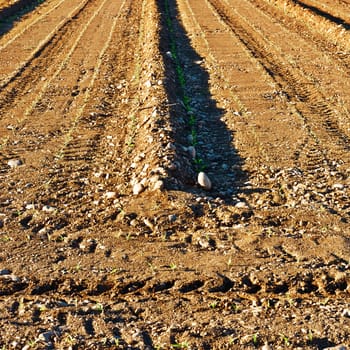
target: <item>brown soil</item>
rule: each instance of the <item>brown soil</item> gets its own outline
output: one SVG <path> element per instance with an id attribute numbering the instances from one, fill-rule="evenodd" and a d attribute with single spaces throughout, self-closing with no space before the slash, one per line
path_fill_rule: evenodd
<path id="1" fill-rule="evenodd" d="M 266 348 L 322 349 L 339 345 L 350 346 L 350 179 L 350 54 L 348 0 L 113 0 L 48 0 L 41 2 L 0 1 L 0 244 L 0 344 L 3 349 L 243 349 Z M 212 182 L 211 190 L 204 190 L 197 182 L 197 172 L 204 171 Z"/>

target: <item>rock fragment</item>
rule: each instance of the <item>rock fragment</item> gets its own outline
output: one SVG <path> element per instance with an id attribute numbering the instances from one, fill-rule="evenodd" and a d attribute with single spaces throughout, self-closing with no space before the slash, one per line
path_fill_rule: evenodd
<path id="1" fill-rule="evenodd" d="M 188 152 L 192 159 L 195 159 L 196 157 L 196 151 L 195 147 L 191 146 L 190 145 L 187 149 Z"/>
<path id="2" fill-rule="evenodd" d="M 135 185 L 134 183 L 133 190 L 133 194 L 136 195 L 137 195 L 143 192 L 144 190 L 145 189 L 143 184 L 141 183 L 136 183 Z"/>
<path id="3" fill-rule="evenodd" d="M 53 212 L 57 209 L 56 208 L 48 205 L 44 205 L 42 208 L 42 211 L 47 212 Z"/>
<path id="4" fill-rule="evenodd" d="M 164 182 L 161 180 L 159 180 L 155 182 L 153 186 L 153 190 L 155 191 L 157 190 L 161 190 L 159 191 L 163 190 L 164 186 Z"/>
<path id="5" fill-rule="evenodd" d="M 7 162 L 8 166 L 12 167 L 10 168 L 15 168 L 19 166 L 23 165 L 23 161 L 19 159 L 12 159 Z"/>
<path id="6" fill-rule="evenodd" d="M 116 194 L 117 196 L 116 192 L 112 191 L 109 191 L 105 193 L 104 196 L 106 199 L 112 199 L 116 198 Z"/>
<path id="7" fill-rule="evenodd" d="M 203 172 L 199 172 L 197 180 L 199 185 L 206 190 L 210 190 L 212 188 L 212 184 L 211 181 L 207 175 Z"/>

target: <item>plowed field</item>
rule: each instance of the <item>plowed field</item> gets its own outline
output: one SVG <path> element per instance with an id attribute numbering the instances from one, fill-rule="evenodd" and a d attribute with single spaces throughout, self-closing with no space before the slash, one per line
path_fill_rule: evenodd
<path id="1" fill-rule="evenodd" d="M 0 343 L 1 349 L 286 349 L 346 349 L 350 344 L 350 0 L 86 0 L 0 1 Z"/>

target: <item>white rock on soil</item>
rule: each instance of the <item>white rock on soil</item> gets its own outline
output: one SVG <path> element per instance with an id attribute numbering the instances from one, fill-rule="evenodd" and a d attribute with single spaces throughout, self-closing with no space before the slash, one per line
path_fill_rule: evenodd
<path id="1" fill-rule="evenodd" d="M 12 159 L 10 160 L 9 160 L 7 164 L 12 168 L 18 167 L 19 166 L 23 164 L 23 162 L 19 159 Z"/>
<path id="2" fill-rule="evenodd" d="M 187 149 L 187 150 L 190 155 L 192 159 L 196 158 L 196 151 L 195 147 L 191 146 L 190 145 Z"/>
<path id="3" fill-rule="evenodd" d="M 337 183 L 333 185 L 332 188 L 334 189 L 343 190 L 345 186 L 343 184 Z"/>
<path id="4" fill-rule="evenodd" d="M 109 192 L 106 192 L 104 196 L 105 196 L 106 199 L 114 199 L 116 196 L 116 192 L 112 191 L 107 191 Z"/>
<path id="5" fill-rule="evenodd" d="M 133 194 L 136 195 L 137 195 L 143 192 L 145 188 L 144 187 L 141 183 L 136 183 L 133 187 Z"/>
<path id="6" fill-rule="evenodd" d="M 210 190 L 212 188 L 212 184 L 211 181 L 207 175 L 203 172 L 199 172 L 197 180 L 199 185 L 206 190 Z"/>
<path id="7" fill-rule="evenodd" d="M 322 349 L 325 350 L 347 350 L 347 347 L 343 345 L 339 345 L 337 346 L 333 347 L 329 347 Z"/>
<path id="8" fill-rule="evenodd" d="M 53 212 L 57 209 L 54 207 L 52 207 L 48 205 L 44 205 L 46 206 L 43 206 L 42 211 L 49 212 Z"/>
<path id="9" fill-rule="evenodd" d="M 342 316 L 345 317 L 349 317 L 350 319 L 350 309 L 344 309 L 342 313 Z"/>
<path id="10" fill-rule="evenodd" d="M 159 180 L 155 182 L 153 186 L 153 190 L 163 190 L 164 186 L 164 182 L 161 180 Z"/>
<path id="11" fill-rule="evenodd" d="M 238 208 L 243 209 L 247 209 L 248 207 L 246 203 L 242 202 L 239 202 L 235 204 L 235 207 Z"/>

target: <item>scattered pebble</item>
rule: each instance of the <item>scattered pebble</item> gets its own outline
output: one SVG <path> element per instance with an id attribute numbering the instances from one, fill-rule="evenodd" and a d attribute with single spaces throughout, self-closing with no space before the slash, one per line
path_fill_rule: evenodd
<path id="1" fill-rule="evenodd" d="M 48 205 L 44 205 L 42 209 L 42 211 L 49 212 L 53 212 L 57 209 L 56 208 Z"/>
<path id="2" fill-rule="evenodd" d="M 199 185 L 205 189 L 206 190 L 210 190 L 212 188 L 212 184 L 208 176 L 203 172 L 199 172 L 197 180 Z"/>
<path id="3" fill-rule="evenodd" d="M 146 226 L 152 230 L 154 229 L 154 225 L 149 219 L 145 218 L 143 221 Z"/>
<path id="4" fill-rule="evenodd" d="M 12 168 L 13 168 L 23 165 L 23 164 L 22 160 L 18 159 L 12 159 L 10 160 L 9 160 L 7 164 Z"/>
<path id="5" fill-rule="evenodd" d="M 161 180 L 159 180 L 155 182 L 153 186 L 153 190 L 163 190 L 164 186 L 164 182 Z"/>
<path id="6" fill-rule="evenodd" d="M 112 199 L 116 198 L 116 192 L 112 191 L 109 191 L 105 193 L 104 197 L 107 199 Z"/>
<path id="7" fill-rule="evenodd" d="M 237 208 L 244 209 L 248 208 L 247 204 L 244 202 L 239 202 L 235 204 L 236 209 Z"/>
<path id="8" fill-rule="evenodd" d="M 187 149 L 188 152 L 192 159 L 196 158 L 196 151 L 195 147 L 191 146 L 190 145 Z"/>
<path id="9" fill-rule="evenodd" d="M 136 183 L 135 185 L 134 183 L 133 190 L 133 194 L 136 195 L 140 194 L 141 193 L 145 190 L 144 185 L 143 185 L 140 183 Z"/>
<path id="10" fill-rule="evenodd" d="M 342 316 L 345 317 L 349 317 L 350 319 L 350 309 L 344 309 L 342 313 Z"/>
<path id="11" fill-rule="evenodd" d="M 44 341 L 48 343 L 51 342 L 52 337 L 54 336 L 54 332 L 50 331 L 46 331 L 48 332 L 41 333 L 38 338 L 40 340 Z"/>
<path id="12" fill-rule="evenodd" d="M 168 220 L 171 222 L 175 222 L 177 218 L 178 217 L 174 214 L 172 214 L 168 216 Z"/>

